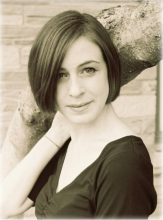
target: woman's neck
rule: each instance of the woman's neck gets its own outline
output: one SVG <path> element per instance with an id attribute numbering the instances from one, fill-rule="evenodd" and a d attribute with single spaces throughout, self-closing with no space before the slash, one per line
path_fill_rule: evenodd
<path id="1" fill-rule="evenodd" d="M 119 119 L 118 118 L 114 111 L 114 110 L 111 104 L 107 104 L 100 113 L 95 120 L 88 124 L 70 124 L 70 133 L 72 141 L 72 143 L 76 144 L 87 141 L 88 142 L 94 140 L 99 137 L 102 138 L 102 136 L 108 134 L 108 132 L 111 133 L 113 132 L 115 125 Z"/>

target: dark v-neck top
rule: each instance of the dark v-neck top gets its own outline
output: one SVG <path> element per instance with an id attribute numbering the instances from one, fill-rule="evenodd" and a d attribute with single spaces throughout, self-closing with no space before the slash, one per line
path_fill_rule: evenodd
<path id="1" fill-rule="evenodd" d="M 65 219 L 104 218 L 147 218 L 155 210 L 157 202 L 157 196 L 153 184 L 153 167 L 147 150 L 141 138 L 134 136 L 127 136 L 109 143 L 105 146 L 100 155 L 94 162 L 78 175 L 72 182 L 57 193 L 56 192 L 59 178 L 65 157 L 68 145 L 70 141 L 69 139 L 57 154 L 52 159 L 45 168 L 38 179 L 29 196 L 29 198 L 35 202 L 36 217 L 40 219 L 56 219 L 61 218 Z"/>

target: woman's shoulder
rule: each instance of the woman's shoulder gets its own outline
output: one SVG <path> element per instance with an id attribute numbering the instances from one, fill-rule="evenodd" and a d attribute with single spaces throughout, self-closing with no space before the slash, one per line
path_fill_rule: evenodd
<path id="1" fill-rule="evenodd" d="M 133 216 L 137 215 L 142 214 L 142 209 L 148 209 L 146 212 L 150 214 L 155 210 L 157 197 L 153 184 L 153 172 L 152 165 L 150 161 L 148 153 L 142 139 L 136 136 L 131 135 L 119 139 L 107 145 L 107 146 L 103 152 L 103 156 L 101 159 L 101 164 L 96 181 L 96 198 L 104 204 L 103 201 L 107 201 L 107 206 L 109 201 L 111 207 L 116 204 L 116 210 L 120 211 L 125 214 L 123 215 L 132 214 Z M 135 214 L 135 206 L 137 210 Z M 110 215 L 110 209 L 109 212 Z"/>
<path id="2" fill-rule="evenodd" d="M 100 161 L 105 170 L 105 166 L 110 169 L 111 166 L 120 166 L 119 169 L 123 169 L 124 167 L 125 166 L 131 169 L 139 166 L 140 167 L 147 163 L 148 165 L 152 166 L 150 156 L 148 151 L 143 141 L 140 137 L 133 135 L 129 135 L 122 137 L 111 142 L 106 145 L 101 154 Z"/>
<path id="3" fill-rule="evenodd" d="M 122 156 L 123 153 L 125 158 L 126 156 L 127 158 L 127 154 L 133 154 L 134 157 L 138 156 L 142 157 L 147 160 L 150 160 L 149 154 L 147 149 L 141 137 L 134 132 L 125 122 L 118 118 L 112 130 L 105 131 L 105 142 L 107 143 L 103 150 L 103 153 L 105 153 L 105 156 L 109 158 L 113 156 L 120 157 L 118 156 Z"/>
<path id="4" fill-rule="evenodd" d="M 100 167 L 98 174 L 97 180 L 98 184 L 99 185 L 103 183 L 108 183 L 112 184 L 119 183 L 121 182 L 123 186 L 125 185 L 127 190 L 128 186 L 133 186 L 135 182 L 140 183 L 140 181 L 142 186 L 145 182 L 148 182 L 152 187 L 153 181 L 153 167 L 147 150 L 141 138 L 140 138 L 136 136 L 127 136 L 122 138 L 121 138 L 107 145 L 103 152 L 102 153 L 100 162 L 98 167 Z"/>

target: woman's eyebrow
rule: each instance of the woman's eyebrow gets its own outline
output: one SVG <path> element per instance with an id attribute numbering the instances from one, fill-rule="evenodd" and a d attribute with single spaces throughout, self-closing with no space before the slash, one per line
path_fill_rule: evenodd
<path id="1" fill-rule="evenodd" d="M 100 62 L 93 60 L 89 60 L 87 61 L 86 61 L 78 66 L 78 68 L 83 66 L 87 64 L 93 63 L 97 63 L 100 64 Z"/>
<path id="2" fill-rule="evenodd" d="M 79 67 L 76 68 L 79 68 L 87 64 L 94 63 L 100 64 L 100 62 L 93 60 L 90 60 L 86 61 L 83 63 L 77 66 Z M 60 70 L 66 70 L 66 68 L 61 67 Z"/>

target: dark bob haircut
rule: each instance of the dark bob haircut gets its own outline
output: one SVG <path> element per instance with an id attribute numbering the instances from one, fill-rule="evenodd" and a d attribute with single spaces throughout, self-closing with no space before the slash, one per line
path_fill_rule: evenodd
<path id="1" fill-rule="evenodd" d="M 38 106 L 42 111 L 50 113 L 55 112 L 55 98 L 57 85 L 58 75 L 59 72 L 66 53 L 73 42 L 81 36 L 85 36 L 97 45 L 98 45 L 101 50 L 104 59 L 107 66 L 108 75 L 109 91 L 107 103 L 109 103 L 115 100 L 119 94 L 121 85 L 121 70 L 119 58 L 116 50 L 107 32 L 100 22 L 92 16 L 88 14 L 82 14 L 76 11 L 66 11 L 57 15 L 48 21 L 43 27 L 39 33 L 34 43 L 30 53 L 28 66 L 28 70 L 29 80 L 34 97 L 36 102 Z"/>

